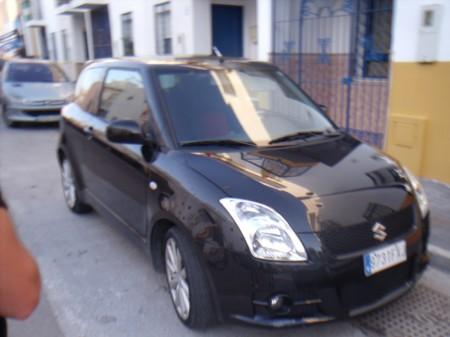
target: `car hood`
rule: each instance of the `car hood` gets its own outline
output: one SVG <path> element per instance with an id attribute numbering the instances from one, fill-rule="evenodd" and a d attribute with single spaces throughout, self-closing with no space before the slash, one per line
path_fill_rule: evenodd
<path id="1" fill-rule="evenodd" d="M 328 140 L 311 144 L 301 143 L 297 146 L 275 147 L 242 151 L 229 152 L 193 153 L 187 164 L 222 189 L 230 197 L 252 200 L 271 206 L 287 218 L 296 218 L 288 223 L 297 223 L 296 232 L 311 231 L 320 231 L 324 225 L 316 221 L 320 213 L 325 213 L 320 208 L 326 204 L 326 214 L 330 215 L 350 208 L 358 202 L 362 213 L 370 204 L 383 202 L 386 194 L 381 191 L 389 188 L 391 196 L 394 190 L 399 192 L 391 203 L 397 210 L 405 206 L 404 200 L 408 193 L 409 186 L 396 162 L 377 150 L 349 136 L 345 135 L 338 139 Z M 309 217 L 310 226 L 303 226 L 299 217 Z M 345 224 L 354 223 L 357 219 L 342 222 Z M 351 196 L 359 195 L 360 201 Z M 341 198 L 335 196 L 343 194 L 347 195 Z M 316 216 L 316 220 L 310 218 Z"/>
<path id="2" fill-rule="evenodd" d="M 69 82 L 55 83 L 36 83 L 14 82 L 10 83 L 6 82 L 3 86 L 4 93 L 9 96 L 35 101 L 44 100 L 51 100 L 66 99 L 70 97 L 73 93 L 74 88 L 73 84 Z"/>

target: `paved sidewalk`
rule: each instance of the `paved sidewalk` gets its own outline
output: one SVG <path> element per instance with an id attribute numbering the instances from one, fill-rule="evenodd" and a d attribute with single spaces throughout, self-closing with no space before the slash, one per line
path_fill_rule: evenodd
<path id="1" fill-rule="evenodd" d="M 431 257 L 431 264 L 440 269 L 450 273 L 450 186 L 433 180 L 424 180 L 422 182 L 430 203 L 431 217 L 431 231 L 429 245 L 429 249 Z"/>
<path id="2" fill-rule="evenodd" d="M 8 337 L 25 337 L 29 336 L 42 337 L 64 337 L 63 333 L 47 297 L 47 292 L 43 290 L 38 308 L 25 322 L 8 319 Z"/>

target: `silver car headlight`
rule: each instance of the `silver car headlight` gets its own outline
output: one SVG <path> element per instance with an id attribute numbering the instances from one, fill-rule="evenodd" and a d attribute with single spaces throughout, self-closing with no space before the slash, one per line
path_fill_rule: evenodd
<path id="1" fill-rule="evenodd" d="M 22 104 L 26 101 L 22 96 L 14 94 L 7 96 L 9 100 L 11 103 Z"/>
<path id="2" fill-rule="evenodd" d="M 429 210 L 429 203 L 422 185 L 418 179 L 409 169 L 403 166 L 403 169 L 406 174 L 408 179 L 414 190 L 416 196 L 422 216 L 425 217 Z"/>
<path id="3" fill-rule="evenodd" d="M 307 255 L 304 247 L 298 236 L 294 232 L 291 227 L 283 217 L 271 208 L 262 204 L 246 200 L 231 198 L 224 198 L 219 201 L 228 212 L 238 226 L 245 239 L 251 253 L 255 258 L 274 261 L 307 261 Z"/>

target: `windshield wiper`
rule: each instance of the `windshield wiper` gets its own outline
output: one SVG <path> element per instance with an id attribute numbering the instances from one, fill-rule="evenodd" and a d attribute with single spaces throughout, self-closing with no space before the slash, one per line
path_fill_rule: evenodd
<path id="1" fill-rule="evenodd" d="M 186 146 L 228 146 L 232 147 L 241 146 L 255 146 L 257 145 L 253 142 L 249 141 L 244 141 L 229 139 L 218 139 L 216 140 L 209 140 L 189 141 L 183 142 L 182 141 L 181 146 L 185 147 Z"/>
<path id="2" fill-rule="evenodd" d="M 327 131 L 302 131 L 289 134 L 276 138 L 270 141 L 269 144 L 281 143 L 282 142 L 300 139 L 304 139 L 305 140 L 312 137 L 316 136 L 327 137 L 334 137 L 339 136 L 342 134 L 336 131 L 329 131 L 325 130 Z"/>

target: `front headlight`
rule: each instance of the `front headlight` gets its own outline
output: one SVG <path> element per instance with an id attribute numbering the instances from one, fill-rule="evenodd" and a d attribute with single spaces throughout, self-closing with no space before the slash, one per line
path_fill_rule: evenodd
<path id="1" fill-rule="evenodd" d="M 404 167 L 403 168 L 403 169 L 407 176 L 415 192 L 416 198 L 418 202 L 421 213 L 423 217 L 425 217 L 429 210 L 429 204 L 424 190 L 423 187 L 418 179 L 408 168 Z"/>
<path id="2" fill-rule="evenodd" d="M 8 95 L 9 101 L 11 101 L 11 103 L 23 104 L 25 100 L 22 96 L 15 94 L 10 94 L 12 95 Z"/>
<path id="3" fill-rule="evenodd" d="M 304 247 L 299 238 L 294 232 L 290 226 L 282 216 L 269 207 L 262 204 L 246 200 L 231 198 L 224 198 L 219 200 L 238 226 L 245 239 L 251 253 L 254 257 L 265 260 L 280 261 L 307 261 L 307 255 Z"/>

